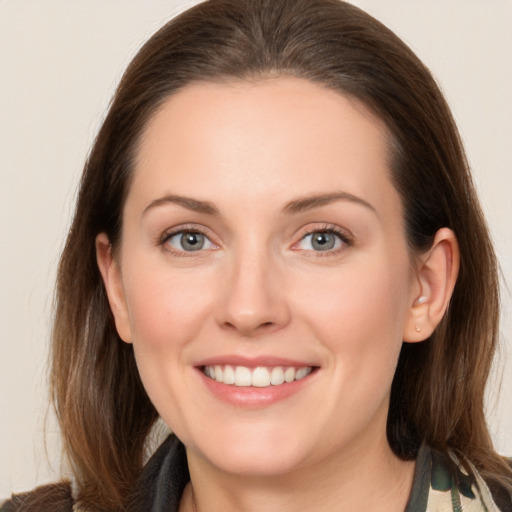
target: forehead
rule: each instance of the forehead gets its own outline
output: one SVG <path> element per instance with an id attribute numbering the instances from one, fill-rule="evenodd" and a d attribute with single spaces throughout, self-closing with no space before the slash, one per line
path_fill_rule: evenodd
<path id="1" fill-rule="evenodd" d="M 370 200 L 385 203 L 387 199 L 396 205 L 398 197 L 389 177 L 389 137 L 385 125 L 358 101 L 307 80 L 281 77 L 253 82 L 199 83 L 185 87 L 166 100 L 147 125 L 139 146 L 132 188 L 150 200 L 152 195 L 168 193 L 187 194 L 210 200 L 213 193 L 218 200 L 268 201 L 269 193 L 277 202 L 286 200 L 286 196 L 301 196 L 326 192 L 326 189 L 340 188 L 344 191 Z"/>

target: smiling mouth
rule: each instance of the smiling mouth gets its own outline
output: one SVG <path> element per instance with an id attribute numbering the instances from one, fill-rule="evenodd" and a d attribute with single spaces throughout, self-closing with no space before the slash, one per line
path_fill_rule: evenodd
<path id="1" fill-rule="evenodd" d="M 220 365 L 207 365 L 202 368 L 202 372 L 209 378 L 223 384 L 241 387 L 254 387 L 263 388 L 272 386 L 276 386 L 300 380 L 308 376 L 314 369 L 313 367 L 288 367 L 282 366 L 264 367 L 264 366 L 252 368 L 244 366 Z"/>

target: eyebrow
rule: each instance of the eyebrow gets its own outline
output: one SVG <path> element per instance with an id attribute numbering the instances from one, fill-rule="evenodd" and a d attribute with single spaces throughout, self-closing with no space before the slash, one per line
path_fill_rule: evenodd
<path id="1" fill-rule="evenodd" d="M 211 215 L 219 215 L 219 211 L 211 202 L 198 200 L 183 196 L 171 194 L 157 199 L 151 202 L 143 211 L 143 215 L 147 213 L 151 209 L 168 204 L 175 204 L 196 212 Z"/>
<path id="2" fill-rule="evenodd" d="M 334 193 L 319 194 L 294 200 L 286 204 L 283 210 L 286 213 L 298 213 L 326 205 L 338 201 L 347 201 L 362 205 L 375 213 L 377 213 L 374 207 L 366 201 L 352 194 L 345 192 L 332 192 Z M 170 194 L 157 199 L 151 202 L 143 211 L 143 215 L 147 213 L 151 209 L 168 204 L 176 204 L 192 211 L 209 215 L 219 216 L 219 211 L 212 202 L 199 200 L 184 196 Z"/>
<path id="3" fill-rule="evenodd" d="M 339 191 L 341 192 L 336 192 L 309 196 L 292 201 L 287 204 L 283 210 L 287 213 L 297 213 L 326 205 L 338 201 L 349 201 L 363 206 L 377 214 L 376 209 L 369 203 L 361 198 L 349 193 Z"/>

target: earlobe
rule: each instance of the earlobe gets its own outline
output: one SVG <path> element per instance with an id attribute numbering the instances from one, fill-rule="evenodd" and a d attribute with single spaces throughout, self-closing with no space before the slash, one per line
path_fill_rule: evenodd
<path id="1" fill-rule="evenodd" d="M 122 340 L 128 343 L 132 342 L 131 331 L 128 312 L 125 297 L 121 273 L 118 262 L 112 253 L 112 247 L 106 234 L 101 232 L 96 238 L 96 257 L 98 266 L 103 280 L 109 303 L 115 322 L 118 333 Z"/>
<path id="2" fill-rule="evenodd" d="M 460 255 L 458 243 L 453 230 L 446 228 L 442 228 L 436 234 L 431 249 L 419 258 L 419 263 L 417 274 L 420 290 L 419 295 L 415 297 L 410 307 L 409 315 L 406 322 L 403 339 L 407 342 L 417 342 L 428 339 L 442 319 L 448 307 L 455 285 L 459 269 Z"/>

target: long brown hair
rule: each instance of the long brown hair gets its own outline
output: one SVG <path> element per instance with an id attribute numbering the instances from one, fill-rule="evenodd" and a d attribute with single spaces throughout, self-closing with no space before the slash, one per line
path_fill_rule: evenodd
<path id="1" fill-rule="evenodd" d="M 339 0 L 211 0 L 190 9 L 164 26 L 144 45 L 125 72 L 84 169 L 74 218 L 60 264 L 56 294 L 56 312 L 53 335 L 52 392 L 68 455 L 77 479 L 79 501 L 100 510 L 119 510 L 140 473 L 144 455 L 144 443 L 158 415 L 142 386 L 131 346 L 122 342 L 115 329 L 95 257 L 95 236 L 104 231 L 115 249 L 121 235 L 122 211 L 142 130 L 165 99 L 191 82 L 288 76 L 305 78 L 360 100 L 386 123 L 393 157 L 391 168 L 393 182 L 401 195 L 409 244 L 412 252 L 428 249 L 438 228 L 449 227 L 456 233 L 462 254 L 460 272 L 448 312 L 430 339 L 422 343 L 403 346 L 393 385 L 388 423 L 388 439 L 395 453 L 406 460 L 414 457 L 422 441 L 441 451 L 453 450 L 468 457 L 486 478 L 512 483 L 511 472 L 493 448 L 484 416 L 484 391 L 497 341 L 499 313 L 497 267 L 495 256 L 473 186 L 462 144 L 447 104 L 429 71 L 396 35 L 360 9 Z"/>

